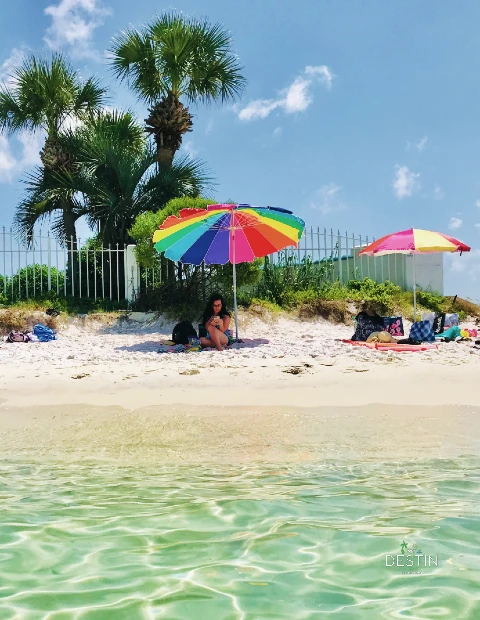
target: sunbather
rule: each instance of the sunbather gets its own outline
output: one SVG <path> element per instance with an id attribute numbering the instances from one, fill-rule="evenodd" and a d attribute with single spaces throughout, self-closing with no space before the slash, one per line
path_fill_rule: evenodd
<path id="1" fill-rule="evenodd" d="M 202 322 L 207 331 L 206 337 L 199 338 L 203 347 L 208 347 L 215 346 L 217 350 L 222 351 L 224 346 L 228 344 L 230 335 L 229 328 L 231 318 L 229 313 L 226 308 L 224 300 L 222 296 L 218 294 L 214 294 L 210 298 L 207 303 L 205 310 L 203 314 Z"/>

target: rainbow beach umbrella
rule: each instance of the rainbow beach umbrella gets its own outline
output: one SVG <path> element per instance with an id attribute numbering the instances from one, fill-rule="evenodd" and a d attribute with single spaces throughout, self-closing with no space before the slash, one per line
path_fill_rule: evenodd
<path id="1" fill-rule="evenodd" d="M 408 254 L 413 256 L 413 282 L 414 304 L 414 319 L 416 319 L 416 285 L 415 262 L 415 255 L 427 253 L 450 252 L 468 252 L 471 248 L 465 244 L 443 233 L 411 228 L 407 230 L 394 233 L 385 236 L 373 242 L 359 252 L 358 255 L 377 256 L 382 256 L 395 253 Z"/>
<path id="2" fill-rule="evenodd" d="M 213 204 L 204 209 L 182 209 L 178 216 L 169 216 L 154 234 L 153 241 L 155 249 L 160 253 L 164 252 L 168 259 L 188 264 L 225 264 L 230 261 L 233 266 L 234 310 L 235 312 L 236 336 L 238 339 L 236 283 L 236 264 L 243 262 L 251 262 L 255 259 L 269 255 L 290 246 L 297 247 L 304 230 L 305 223 L 291 212 L 280 208 L 251 206 L 247 204 Z"/>

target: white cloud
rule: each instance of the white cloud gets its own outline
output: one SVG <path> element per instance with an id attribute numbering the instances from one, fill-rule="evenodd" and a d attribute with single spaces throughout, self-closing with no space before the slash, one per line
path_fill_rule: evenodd
<path id="1" fill-rule="evenodd" d="M 40 158 L 39 153 L 43 145 L 44 137 L 41 132 L 36 133 L 20 132 L 15 138 L 20 144 L 22 148 L 21 154 L 18 158 L 13 155 L 11 148 L 11 144 L 5 136 L 0 135 L 0 183 L 11 183 L 22 173 L 28 168 L 40 163 Z"/>
<path id="2" fill-rule="evenodd" d="M 240 111 L 238 115 L 240 120 L 248 121 L 258 119 L 262 119 L 267 117 L 274 109 L 278 108 L 280 104 L 278 101 L 268 100 L 256 100 L 253 101 Z"/>
<path id="3" fill-rule="evenodd" d="M 428 138 L 426 136 L 422 138 L 416 145 L 417 150 L 421 152 L 422 151 L 423 151 L 426 146 Z"/>
<path id="4" fill-rule="evenodd" d="M 206 136 L 210 135 L 213 129 L 214 125 L 212 120 L 210 119 L 207 124 L 206 128 L 205 129 L 205 136 Z"/>
<path id="5" fill-rule="evenodd" d="M 394 195 L 399 199 L 411 196 L 419 187 L 419 181 L 420 173 L 415 173 L 409 170 L 407 166 L 402 166 L 396 165 L 395 170 L 395 176 L 393 184 Z"/>
<path id="6" fill-rule="evenodd" d="M 474 227 L 480 230 L 480 223 L 476 223 L 475 225 L 474 223 Z"/>
<path id="7" fill-rule="evenodd" d="M 342 187 L 331 182 L 320 187 L 314 194 L 310 202 L 309 207 L 312 209 L 320 211 L 324 215 L 342 210 L 344 210 L 346 207 L 342 200 Z"/>
<path id="8" fill-rule="evenodd" d="M 45 138 L 43 132 L 30 133 L 25 131 L 20 133 L 17 138 L 23 148 L 23 153 L 19 163 L 21 170 L 35 165 L 39 165 L 41 162 L 39 153 L 43 147 Z"/>
<path id="9" fill-rule="evenodd" d="M 276 137 L 276 138 L 281 136 L 283 131 L 282 128 L 283 127 L 277 126 L 273 131 L 273 136 Z"/>
<path id="10" fill-rule="evenodd" d="M 476 206 L 480 208 L 480 200 L 477 200 L 475 204 Z"/>
<path id="11" fill-rule="evenodd" d="M 189 158 L 192 159 L 196 157 L 197 154 L 198 156 L 199 151 L 195 146 L 193 140 L 187 140 L 182 143 L 182 148 Z"/>
<path id="12" fill-rule="evenodd" d="M 10 149 L 10 145 L 8 141 L 4 136 L 0 135 L 0 182 L 11 182 L 13 177 L 13 173 L 15 169 L 17 162 Z"/>
<path id="13" fill-rule="evenodd" d="M 465 272 L 468 272 L 468 277 L 476 280 L 478 275 L 480 275 L 480 249 L 475 249 L 468 252 L 464 252 L 460 257 L 460 253 L 455 253 L 447 254 L 446 258 L 449 271 L 457 274 Z"/>
<path id="14" fill-rule="evenodd" d="M 101 5 L 99 0 L 62 0 L 56 5 L 50 5 L 45 8 L 44 13 L 52 18 L 52 22 L 46 32 L 44 39 L 50 49 L 69 47 L 69 52 L 74 56 L 81 58 L 89 58 L 98 59 L 99 53 L 92 48 L 91 42 L 94 30 L 103 24 L 104 18 L 111 14 L 111 9 Z"/>
<path id="15" fill-rule="evenodd" d="M 22 64 L 26 56 L 26 49 L 22 47 L 20 48 L 13 48 L 11 52 L 9 57 L 0 65 L 0 83 L 4 83 L 8 88 L 14 85 L 16 81 L 12 76 L 14 69 Z"/>
<path id="16" fill-rule="evenodd" d="M 433 196 L 435 200 L 441 200 L 445 197 L 445 193 L 439 185 L 436 185 L 433 192 Z"/>
<path id="17" fill-rule="evenodd" d="M 275 99 L 258 99 L 251 102 L 239 111 L 238 116 L 240 120 L 247 121 L 266 118 L 276 109 L 283 109 L 285 113 L 290 114 L 304 111 L 311 105 L 313 98 L 311 91 L 312 85 L 316 82 L 320 83 L 330 90 L 334 75 L 326 65 L 319 66 L 309 66 L 305 67 L 303 74 L 299 76 L 285 89 L 279 93 L 279 97 Z"/>
<path id="18" fill-rule="evenodd" d="M 329 68 L 325 64 L 320 66 L 307 66 L 305 69 L 305 74 L 312 77 L 318 79 L 321 83 L 325 85 L 327 89 L 331 89 L 333 79 L 334 75 Z"/>
<path id="19" fill-rule="evenodd" d="M 450 230 L 455 230 L 459 229 L 462 225 L 463 224 L 463 220 L 457 217 L 451 217 L 448 226 Z"/>

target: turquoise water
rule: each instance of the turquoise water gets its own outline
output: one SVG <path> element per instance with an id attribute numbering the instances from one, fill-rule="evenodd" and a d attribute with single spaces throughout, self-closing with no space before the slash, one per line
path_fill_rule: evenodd
<path id="1" fill-rule="evenodd" d="M 400 464 L 322 465 L 214 467 L 117 467 L 108 463 L 59 464 L 55 463 L 0 462 L 0 618 L 5 619 L 183 619 L 281 619 L 328 618 L 338 619 L 417 618 L 480 619 L 480 459 L 470 458 Z M 437 559 L 438 566 L 409 569 L 386 565 L 386 555 L 401 555 L 401 544 Z"/>

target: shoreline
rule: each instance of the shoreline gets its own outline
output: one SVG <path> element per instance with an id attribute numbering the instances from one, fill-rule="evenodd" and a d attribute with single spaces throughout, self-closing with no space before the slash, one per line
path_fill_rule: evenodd
<path id="1" fill-rule="evenodd" d="M 0 407 L 2 459 L 60 460 L 67 462 L 78 462 L 93 459 L 135 464 L 142 463 L 175 464 L 306 463 L 334 462 L 338 463 L 399 462 L 432 459 L 448 459 L 480 455 L 480 407 L 452 406 L 409 407 L 378 405 L 350 407 L 237 407 L 175 406 L 159 405 L 128 410 L 120 407 L 52 406 L 11 407 L 3 403 Z"/>
<path id="2" fill-rule="evenodd" d="M 312 360 L 287 360 L 282 365 L 261 367 L 252 370 L 247 367 L 200 367 L 188 358 L 182 368 L 145 365 L 124 364 L 103 368 L 97 364 L 86 364 L 65 369 L 38 369 L 26 380 L 31 369 L 16 367 L 0 378 L 0 396 L 8 406 L 28 407 L 34 405 L 52 406 L 63 405 L 115 406 L 131 409 L 159 405 L 180 405 L 289 407 L 386 405 L 421 406 L 465 405 L 474 406 L 480 405 L 478 381 L 480 366 L 479 361 L 451 366 L 433 362 L 408 364 L 411 358 L 403 365 L 372 363 L 334 363 Z"/>
<path id="3" fill-rule="evenodd" d="M 244 342 L 220 353 L 208 350 L 197 353 L 158 353 L 159 343 L 171 333 L 171 325 L 130 322 L 95 329 L 73 325 L 61 332 L 58 341 L 34 344 L 0 343 L 0 434 L 4 456 L 72 459 L 99 458 L 166 463 L 216 463 L 353 461 L 443 458 L 465 454 L 480 455 L 480 404 L 479 389 L 480 351 L 470 343 L 446 343 L 435 350 L 418 353 L 386 353 L 344 344 L 338 340 L 351 335 L 349 327 L 319 320 L 306 322 L 286 318 L 268 323 L 259 319 L 251 321 L 241 329 Z"/>

